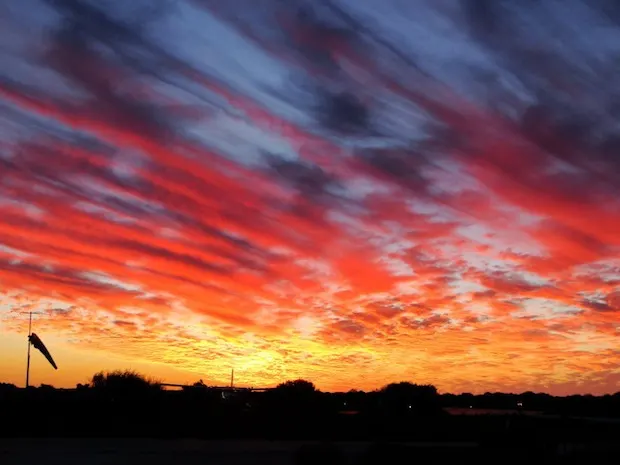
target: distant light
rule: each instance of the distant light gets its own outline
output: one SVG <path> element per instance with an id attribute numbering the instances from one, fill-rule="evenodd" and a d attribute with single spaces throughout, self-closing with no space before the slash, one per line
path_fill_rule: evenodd
<path id="1" fill-rule="evenodd" d="M 348 405 L 346 404 L 348 403 L 344 402 L 344 406 Z"/>
<path id="2" fill-rule="evenodd" d="M 408 405 L 408 408 L 411 409 L 412 407 L 412 405 Z"/>
<path id="3" fill-rule="evenodd" d="M 522 407 L 523 406 L 522 402 L 518 402 L 517 405 L 517 407 Z"/>
<path id="4" fill-rule="evenodd" d="M 468 407 L 471 409 L 474 407 L 471 405 Z"/>

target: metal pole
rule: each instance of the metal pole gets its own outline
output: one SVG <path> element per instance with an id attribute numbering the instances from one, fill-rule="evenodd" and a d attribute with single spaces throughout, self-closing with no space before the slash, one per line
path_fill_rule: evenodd
<path id="1" fill-rule="evenodd" d="M 32 321 L 32 312 L 30 312 L 29 314 L 29 318 L 28 339 L 27 360 L 26 381 L 26 388 L 30 387 L 29 386 L 29 381 L 30 359 L 30 353 L 31 345 L 30 340 Z"/>
<path id="2" fill-rule="evenodd" d="M 231 371 L 231 383 L 230 387 L 233 388 L 234 384 L 234 367 Z"/>

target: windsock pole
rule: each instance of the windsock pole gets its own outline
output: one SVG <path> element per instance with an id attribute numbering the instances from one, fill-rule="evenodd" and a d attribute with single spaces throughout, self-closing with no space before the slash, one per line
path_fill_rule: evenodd
<path id="1" fill-rule="evenodd" d="M 30 352 L 31 348 L 30 337 L 31 333 L 32 317 L 32 312 L 29 312 L 29 320 L 28 335 L 27 342 L 28 340 L 27 357 L 26 382 L 26 388 L 30 387 L 29 386 L 29 381 L 30 361 L 30 356 L 31 358 Z"/>

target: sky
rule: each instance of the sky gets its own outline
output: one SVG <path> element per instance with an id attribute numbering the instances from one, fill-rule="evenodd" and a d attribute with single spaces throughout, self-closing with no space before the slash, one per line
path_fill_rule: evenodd
<path id="1" fill-rule="evenodd" d="M 131 368 L 169 383 L 227 384 L 232 367 L 239 385 L 263 387 L 298 378 L 311 379 L 321 390 L 375 389 L 395 380 L 434 384 L 441 392 L 540 391 L 558 395 L 620 392 L 620 9 L 615 1 L 403 0 L 229 0 L 129 1 L 7 0 L 0 9 L 0 381 L 24 385 L 28 312 L 34 312 L 33 326 L 56 360 L 58 372 L 34 352 L 30 382 L 71 388 L 101 370 Z"/>

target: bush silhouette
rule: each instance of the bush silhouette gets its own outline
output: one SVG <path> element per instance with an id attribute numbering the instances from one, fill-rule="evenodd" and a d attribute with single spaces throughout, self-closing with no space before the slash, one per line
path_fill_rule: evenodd
<path id="1" fill-rule="evenodd" d="M 153 392 L 161 391 L 161 384 L 157 381 L 146 377 L 132 370 L 118 370 L 106 373 L 102 372 L 96 373 L 92 378 L 91 385 L 94 390 L 101 392 L 106 392 L 113 395 L 138 395 Z"/>

